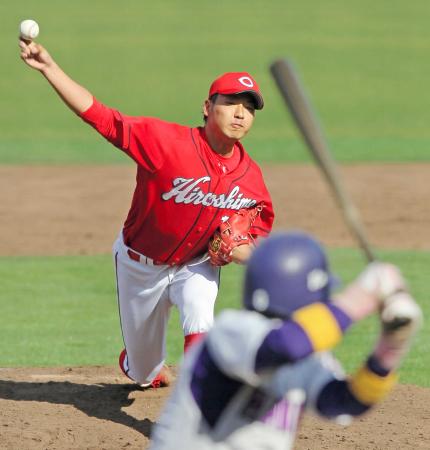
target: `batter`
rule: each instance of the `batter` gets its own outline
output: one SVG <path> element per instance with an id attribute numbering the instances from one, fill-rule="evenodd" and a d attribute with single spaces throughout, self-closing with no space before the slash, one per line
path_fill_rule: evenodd
<path id="1" fill-rule="evenodd" d="M 259 214 L 253 222 L 250 233 L 254 240 L 270 233 L 274 217 L 271 200 L 260 169 L 245 151 L 240 141 L 252 127 L 256 110 L 263 109 L 264 101 L 258 85 L 252 76 L 245 72 L 226 73 L 213 82 L 203 106 L 204 126 L 192 128 L 149 117 L 130 117 L 104 105 L 87 90 L 69 77 L 40 44 L 20 40 L 21 57 L 27 65 L 41 72 L 68 107 L 94 128 L 105 138 L 133 159 L 137 164 L 136 186 L 130 210 L 121 232 L 113 248 L 121 328 L 125 347 L 120 356 L 120 367 L 127 376 L 141 385 L 157 387 L 168 383 L 168 376 L 162 371 L 166 355 L 165 344 L 167 323 L 171 306 L 175 305 L 179 310 L 186 349 L 210 329 L 213 322 L 214 304 L 218 293 L 220 268 L 207 258 L 208 244 L 215 231 L 238 210 L 258 208 Z M 245 263 L 253 249 L 253 242 L 235 248 L 229 256 L 235 263 Z"/>
<path id="2" fill-rule="evenodd" d="M 389 264 L 377 263 L 368 266 L 364 272 L 338 296 L 332 298 L 331 291 L 333 283 L 324 251 L 318 242 L 310 236 L 299 232 L 273 234 L 258 246 L 248 262 L 243 299 L 244 309 L 240 311 L 223 311 L 206 337 L 187 354 L 174 391 L 152 434 L 151 450 L 206 450 L 291 449 L 303 413 L 306 409 L 344 424 L 367 411 L 390 391 L 396 380 L 395 370 L 408 349 L 411 338 L 421 322 L 421 310 L 406 291 L 405 281 L 397 268 Z M 337 344 L 351 324 L 381 310 L 381 332 L 375 348 L 356 373 L 348 379 L 338 361 L 327 351 Z"/>

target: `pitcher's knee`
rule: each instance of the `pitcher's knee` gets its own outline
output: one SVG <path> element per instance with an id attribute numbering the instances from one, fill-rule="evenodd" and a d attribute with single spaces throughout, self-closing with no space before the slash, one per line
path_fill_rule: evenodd
<path id="1" fill-rule="evenodd" d="M 194 314 L 191 316 L 186 316 L 183 321 L 183 330 L 185 336 L 192 334 L 205 333 L 209 331 L 213 324 L 213 314 L 209 315 L 202 315 Z"/>

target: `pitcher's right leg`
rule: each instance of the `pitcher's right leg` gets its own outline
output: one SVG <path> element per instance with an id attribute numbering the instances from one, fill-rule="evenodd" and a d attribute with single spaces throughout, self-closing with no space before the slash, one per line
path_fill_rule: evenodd
<path id="1" fill-rule="evenodd" d="M 130 259 L 127 253 L 127 249 L 122 242 L 116 241 L 114 248 L 114 257 L 116 273 L 117 290 L 120 321 L 125 347 L 125 352 L 122 356 L 121 367 L 125 374 L 137 383 L 142 385 L 150 383 L 157 377 L 163 367 L 166 352 L 165 347 L 165 335 L 171 305 L 167 297 L 168 275 L 168 266 L 150 266 Z"/>

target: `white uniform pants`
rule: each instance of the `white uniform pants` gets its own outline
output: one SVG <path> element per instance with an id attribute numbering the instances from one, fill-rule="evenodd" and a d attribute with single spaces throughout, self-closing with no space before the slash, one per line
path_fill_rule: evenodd
<path id="1" fill-rule="evenodd" d="M 113 247 L 120 321 L 128 362 L 128 376 L 139 384 L 150 383 L 162 368 L 166 354 L 166 329 L 171 305 L 177 305 L 184 335 L 207 332 L 213 323 L 214 307 L 219 285 L 219 268 L 213 266 L 201 257 L 191 261 L 186 265 L 175 266 L 147 264 L 145 256 L 141 255 L 140 262 L 129 258 L 128 249 L 120 235 Z"/>

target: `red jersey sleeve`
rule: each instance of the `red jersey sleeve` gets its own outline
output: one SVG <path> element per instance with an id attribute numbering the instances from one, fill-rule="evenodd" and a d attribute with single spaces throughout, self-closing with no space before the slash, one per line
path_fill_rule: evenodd
<path id="1" fill-rule="evenodd" d="M 255 237 L 266 237 L 271 232 L 274 220 L 274 215 L 273 204 L 269 193 L 264 181 L 260 168 L 255 163 L 254 165 L 255 175 L 252 177 L 253 183 L 260 194 L 258 199 L 262 199 L 258 202 L 257 206 L 262 206 L 263 208 L 259 216 L 255 220 L 249 232 Z"/>
<path id="2" fill-rule="evenodd" d="M 262 203 L 263 208 L 260 214 L 256 219 L 251 227 L 250 232 L 254 237 L 265 237 L 271 232 L 273 224 L 274 218 L 274 213 L 272 203 L 269 196 L 267 200 Z"/>
<path id="3" fill-rule="evenodd" d="M 163 143 L 169 140 L 169 135 L 175 130 L 175 125 L 154 118 L 144 117 L 133 117 L 124 115 L 120 112 L 114 109 L 109 108 L 94 98 L 92 106 L 80 115 L 83 120 L 94 128 L 104 137 L 115 146 L 122 150 L 139 164 L 149 171 L 154 172 L 160 168 L 163 163 L 165 146 Z"/>

